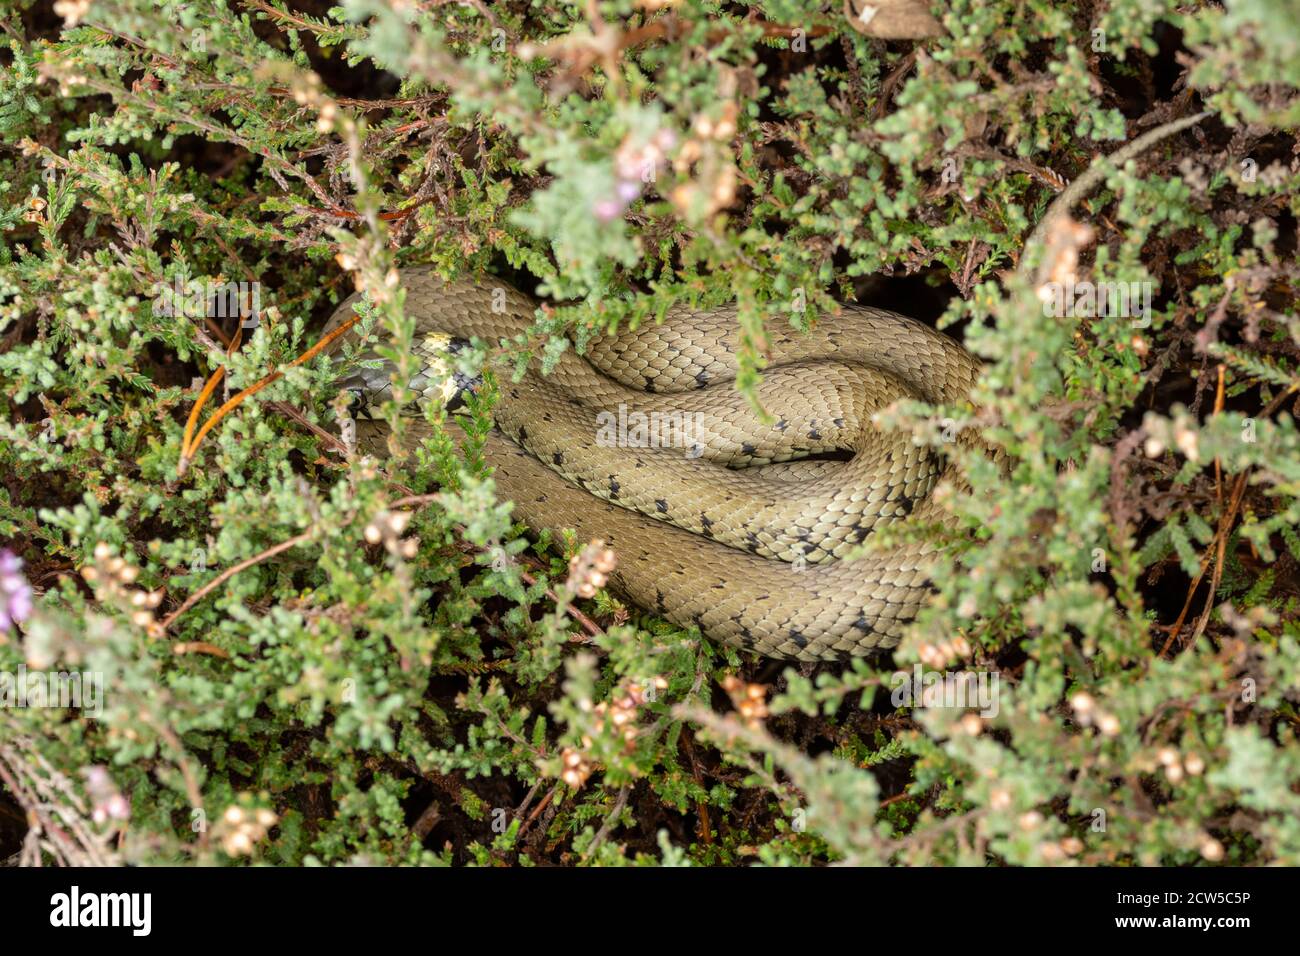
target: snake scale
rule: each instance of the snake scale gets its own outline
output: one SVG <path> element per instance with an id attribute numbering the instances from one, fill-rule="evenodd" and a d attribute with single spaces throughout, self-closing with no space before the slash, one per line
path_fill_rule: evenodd
<path id="1" fill-rule="evenodd" d="M 602 539 L 618 554 L 613 581 L 631 600 L 681 626 L 697 625 L 710 638 L 771 657 L 809 661 L 842 659 L 893 646 L 928 595 L 927 569 L 937 556 L 927 544 L 902 543 L 853 560 L 841 560 L 878 528 L 898 521 L 946 521 L 931 492 L 952 466 L 904 434 L 882 432 L 871 416 L 901 397 L 951 404 L 964 401 L 981 367 L 957 342 L 914 320 L 890 312 L 847 305 L 807 334 L 791 329 L 769 334 L 768 366 L 757 394 L 772 418 L 765 424 L 733 387 L 739 327 L 734 308 L 670 311 L 662 322 L 599 337 L 582 356 L 568 348 L 546 377 L 531 367 L 519 383 L 504 374 L 485 451 L 500 497 L 515 501 L 515 515 L 535 529 L 574 529 L 581 540 Z M 407 269 L 400 274 L 423 368 L 410 385 L 427 400 L 435 400 L 447 377 L 434 374 L 450 338 L 496 344 L 533 328 L 536 302 L 499 281 L 445 283 L 429 270 Z M 364 412 L 382 400 L 391 369 L 360 362 L 342 382 L 362 399 L 356 423 L 357 445 L 365 453 L 386 455 L 387 427 Z M 354 295 L 336 310 L 327 331 L 353 314 Z M 424 433 L 418 419 L 408 434 Z"/>

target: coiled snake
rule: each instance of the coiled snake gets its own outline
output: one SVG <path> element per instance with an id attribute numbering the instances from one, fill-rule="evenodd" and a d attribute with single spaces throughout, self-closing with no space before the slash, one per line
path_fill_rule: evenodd
<path id="1" fill-rule="evenodd" d="M 901 520 L 944 522 L 945 514 L 930 494 L 950 466 L 903 434 L 881 432 L 870 417 L 901 397 L 948 404 L 964 401 L 980 366 L 958 343 L 908 317 L 848 305 L 807 334 L 791 330 L 770 333 L 769 365 L 757 394 L 774 421 L 765 425 L 731 385 L 737 370 L 735 308 L 671 311 L 662 323 L 599 338 L 582 357 L 567 349 L 549 376 L 530 369 L 518 384 L 505 375 L 485 451 L 501 497 L 515 501 L 515 515 L 534 528 L 573 528 L 581 539 L 603 538 L 619 557 L 613 580 L 633 601 L 682 626 L 695 625 L 711 638 L 780 659 L 835 660 L 893 646 L 926 597 L 931 547 L 906 542 L 848 562 L 840 559 L 880 526 Z M 449 337 L 497 343 L 531 329 L 536 304 L 500 281 L 446 284 L 428 270 L 403 270 L 407 314 L 415 319 L 417 351 L 427 362 L 411 386 L 431 401 L 447 378 L 434 373 Z M 387 426 L 366 416 L 389 383 L 389 369 L 367 362 L 342 383 L 361 394 L 356 441 L 365 452 L 385 454 Z M 355 296 L 338 307 L 328 329 L 352 315 Z"/>
<path id="2" fill-rule="evenodd" d="M 693 624 L 712 638 L 780 659 L 838 660 L 893 646 L 927 597 L 927 570 L 938 557 L 927 544 L 902 543 L 851 561 L 839 560 L 877 526 L 902 520 L 946 524 L 949 517 L 930 493 L 942 478 L 963 484 L 953 468 L 904 437 L 882 434 L 871 423 L 871 414 L 903 396 L 947 404 L 964 401 L 981 368 L 958 343 L 913 320 L 881 310 L 844 306 L 840 315 L 807 333 L 773 334 L 759 400 L 777 418 L 774 426 L 760 422 L 730 386 L 736 372 L 736 310 L 675 311 L 660 324 L 599 339 L 584 358 L 567 351 L 547 379 L 531 373 L 520 383 L 504 388 L 485 451 L 494 468 L 498 490 L 533 528 L 574 528 L 582 539 L 604 538 L 619 554 L 615 581 L 634 601 L 683 626 Z M 501 283 L 446 285 L 427 271 L 407 270 L 401 277 L 430 369 L 440 361 L 439 335 L 495 341 L 531 328 L 534 302 Z M 1156 126 L 1094 163 L 1054 199 L 1026 244 L 1017 271 L 1029 279 L 1033 249 L 1044 247 L 1049 228 L 1104 179 L 1105 173 L 1210 115 L 1206 111 Z M 366 406 L 387 386 L 388 370 L 370 369 L 352 379 Z M 384 427 L 373 420 L 357 422 L 358 445 L 381 455 L 386 446 Z M 328 324 L 334 328 L 352 313 L 353 298 L 342 304 Z M 850 461 L 807 460 L 834 450 L 852 452 Z M 412 384 L 432 394 L 436 379 L 422 374 Z"/>

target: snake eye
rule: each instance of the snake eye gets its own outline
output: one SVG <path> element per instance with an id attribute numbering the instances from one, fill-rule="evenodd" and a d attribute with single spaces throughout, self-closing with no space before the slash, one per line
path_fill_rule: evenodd
<path id="1" fill-rule="evenodd" d="M 348 411 L 353 418 L 364 419 L 371 419 L 373 390 L 369 385 L 362 374 L 352 374 L 336 382 L 336 386 L 340 392 L 345 393 L 349 399 Z"/>
<path id="2" fill-rule="evenodd" d="M 345 390 L 350 397 L 350 408 L 354 417 L 359 418 L 369 418 L 369 405 L 366 392 L 362 387 L 356 386 L 345 388 Z"/>

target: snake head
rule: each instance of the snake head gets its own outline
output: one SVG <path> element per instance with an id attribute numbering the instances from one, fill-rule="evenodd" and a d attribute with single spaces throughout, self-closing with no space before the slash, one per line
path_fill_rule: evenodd
<path id="1" fill-rule="evenodd" d="M 454 412 L 466 408 L 467 399 L 482 383 L 482 376 L 465 371 L 459 358 L 473 349 L 469 340 L 435 332 L 427 335 L 414 345 L 412 353 L 420 364 L 407 386 L 417 394 L 413 404 L 418 406 L 426 402 L 437 402 L 445 411 Z M 394 363 L 371 352 L 362 356 L 352 371 L 338 381 L 339 388 L 352 394 L 353 415 L 359 418 L 374 418 L 383 402 L 391 397 Z"/>
<path id="2" fill-rule="evenodd" d="M 466 408 L 468 396 L 476 391 L 482 383 L 481 375 L 466 371 L 464 358 L 474 351 L 470 340 L 441 333 L 429 333 L 415 350 L 426 362 L 409 384 L 422 395 L 440 400 L 445 411 L 454 412 Z"/>

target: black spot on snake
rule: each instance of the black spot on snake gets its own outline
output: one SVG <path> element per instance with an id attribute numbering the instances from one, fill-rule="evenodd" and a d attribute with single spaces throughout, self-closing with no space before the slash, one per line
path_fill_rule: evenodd
<path id="1" fill-rule="evenodd" d="M 809 430 L 807 434 L 807 438 L 811 440 L 820 440 L 822 436 L 819 431 L 815 428 Z"/>
<path id="2" fill-rule="evenodd" d="M 701 371 L 696 374 L 695 379 L 697 385 L 701 388 L 705 387 L 709 381 L 708 375 L 705 371 Z"/>
<path id="3" fill-rule="evenodd" d="M 528 435 L 526 427 L 521 426 L 519 429 L 518 440 L 522 443 L 526 442 Z"/>
<path id="4" fill-rule="evenodd" d="M 783 418 L 777 422 L 776 427 L 778 431 L 784 432 L 788 427 L 788 422 Z"/>
<path id="5" fill-rule="evenodd" d="M 664 499 L 656 499 L 655 503 L 656 505 L 656 509 L 661 513 L 667 513 L 669 508 L 667 501 Z"/>
<path id="6" fill-rule="evenodd" d="M 865 635 L 875 633 L 875 628 L 861 615 L 852 625 L 853 628 L 861 632 Z"/>
<path id="7" fill-rule="evenodd" d="M 712 538 L 711 528 L 714 522 L 708 518 L 707 514 L 701 511 L 700 515 L 701 533 L 706 536 Z"/>
<path id="8" fill-rule="evenodd" d="M 614 474 L 609 476 L 610 483 L 609 488 L 610 494 L 612 499 L 618 499 L 620 489 L 620 485 Z"/>
<path id="9" fill-rule="evenodd" d="M 557 466 L 563 465 L 564 461 L 564 455 L 560 452 L 555 452 L 552 457 L 553 463 Z"/>
<path id="10" fill-rule="evenodd" d="M 756 450 L 755 446 L 753 444 L 746 442 L 742 442 L 742 453 L 746 455 L 754 455 Z"/>
<path id="11" fill-rule="evenodd" d="M 746 548 L 753 553 L 758 553 L 761 548 L 761 544 L 755 533 L 751 531 L 746 534 Z"/>
<path id="12" fill-rule="evenodd" d="M 807 646 L 808 641 L 801 631 L 792 628 L 787 634 L 788 639 L 795 643 L 798 647 L 803 648 Z"/>

